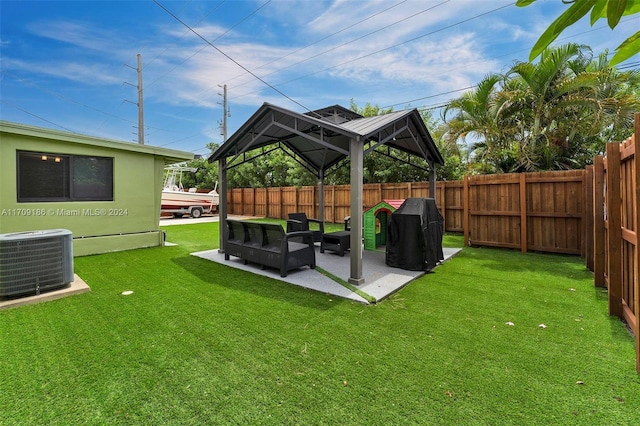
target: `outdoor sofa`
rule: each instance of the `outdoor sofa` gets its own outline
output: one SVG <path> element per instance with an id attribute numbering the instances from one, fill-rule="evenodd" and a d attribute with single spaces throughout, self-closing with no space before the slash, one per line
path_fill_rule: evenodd
<path id="1" fill-rule="evenodd" d="M 240 257 L 245 264 L 249 262 L 260 265 L 263 269 L 267 267 L 279 269 L 281 277 L 286 277 L 289 271 L 305 266 L 316 269 L 315 248 L 312 233 L 308 231 L 302 231 L 285 233 L 283 227 L 279 224 L 226 219 L 228 234 L 225 250 L 225 260 L 229 260 L 230 256 Z"/>

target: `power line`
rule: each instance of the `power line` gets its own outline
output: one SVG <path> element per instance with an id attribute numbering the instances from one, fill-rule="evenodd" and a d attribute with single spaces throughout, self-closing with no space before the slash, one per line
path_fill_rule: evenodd
<path id="1" fill-rule="evenodd" d="M 374 34 L 406 21 L 443 5 L 451 1 L 452 0 L 445 0 L 445 1 L 417 12 L 411 15 L 390 24 L 348 41 L 332 47 L 329 49 L 299 61 L 273 71 L 262 76 L 265 77 L 271 75 L 316 58 L 330 52 L 338 49 L 370 36 Z M 359 23 L 379 14 L 387 11 L 391 8 L 389 8 L 379 13 L 359 22 Z M 240 85 L 234 86 L 237 88 L 247 84 L 245 83 Z M 352 25 L 346 28 L 351 28 L 357 24 Z M 237 97 L 245 96 L 243 94 Z M 396 5 L 392 7 L 398 6 Z"/>
<path id="2" fill-rule="evenodd" d="M 473 85 L 467 87 L 437 94 L 414 99 L 409 101 L 400 102 L 382 107 L 382 109 L 391 108 L 398 105 L 405 105 L 413 102 L 431 98 L 461 91 L 468 90 L 475 88 L 478 85 Z M 505 54 L 501 55 L 485 60 L 468 63 L 464 67 L 453 68 L 445 71 L 440 74 L 445 74 L 465 67 L 471 65 L 509 56 L 530 49 L 521 49 Z M 577 33 L 557 39 L 559 41 L 571 39 L 585 34 L 604 29 L 609 28 L 606 24 L 602 26 L 585 31 Z M 640 62 L 626 64 L 616 67 L 619 70 L 634 68 L 640 64 Z M 627 22 L 630 20 L 624 20 L 619 23 Z M 609 53 L 610 57 L 613 53 Z"/>
<path id="3" fill-rule="evenodd" d="M 210 15 L 221 7 L 225 2 L 226 1 L 223 1 L 218 4 L 210 11 L 204 15 L 202 17 L 195 25 L 199 24 L 201 22 Z M 160 52 L 149 61 L 147 65 L 148 66 L 161 56 L 169 49 L 168 45 Z M 185 30 L 181 36 L 178 38 L 180 39 L 184 38 L 189 32 L 189 30 Z M 180 11 L 184 10 L 186 8 L 187 4 L 185 4 Z M 155 81 L 151 83 L 152 85 Z"/>
<path id="4" fill-rule="evenodd" d="M 198 37 L 213 48 L 235 64 L 241 68 L 261 82 L 285 98 L 301 107 L 307 111 L 312 112 L 311 110 L 299 102 L 290 97 L 283 92 L 278 89 L 255 74 L 250 70 L 223 51 L 205 38 L 174 14 L 166 8 L 157 0 L 153 0 L 155 3 L 176 20 L 186 27 Z"/>
<path id="5" fill-rule="evenodd" d="M 484 16 L 514 5 L 515 3 L 510 3 L 483 13 L 476 15 L 466 19 L 429 32 L 390 46 L 369 53 L 343 62 L 299 77 L 275 84 L 275 86 L 279 86 L 303 79 L 329 70 L 337 68 L 342 66 L 374 55 L 403 45 L 442 31 Z M 242 94 L 231 99 L 240 98 L 257 92 L 253 91 L 248 93 Z"/>
<path id="6" fill-rule="evenodd" d="M 268 0 L 263 4 L 238 22 L 229 28 L 223 33 L 215 38 L 212 42 L 216 41 L 223 37 L 235 28 L 257 13 L 260 10 L 270 3 L 273 0 Z M 168 71 L 154 80 L 150 85 L 155 84 L 159 80 L 171 73 L 180 66 L 204 50 L 208 46 L 204 45 L 195 52 Z M 186 33 L 190 32 L 190 28 L 184 32 Z M 202 21 L 205 18 L 203 17 L 198 23 Z"/>
<path id="7" fill-rule="evenodd" d="M 402 0 L 402 1 L 369 16 L 345 27 L 337 31 L 319 39 L 302 47 L 295 49 L 287 54 L 281 57 L 274 59 L 259 66 L 253 69 L 254 71 L 262 68 L 275 62 L 281 61 L 289 56 L 321 42 L 330 38 L 338 34 L 354 27 L 362 23 L 386 12 L 406 2 L 408 0 Z M 243 75 L 239 75 L 219 84 L 227 83 L 236 79 Z"/>
<path id="8" fill-rule="evenodd" d="M 97 108 L 83 103 L 74 99 L 49 89 L 43 87 L 33 82 L 26 80 L 3 68 L 2 74 L 7 76 L 22 84 L 32 87 L 45 93 L 60 99 L 64 101 L 72 103 L 107 116 L 112 117 L 137 126 L 137 122 Z M 177 131 L 151 126 L 145 125 L 145 128 L 150 129 L 173 133 Z"/>
<path id="9" fill-rule="evenodd" d="M 134 121 L 120 117 L 111 113 L 104 111 L 81 102 L 51 90 L 43 87 L 37 84 L 24 79 L 16 75 L 11 72 L 6 70 L 2 70 L 2 74 L 6 75 L 17 81 L 21 83 L 35 88 L 43 92 L 51 95 L 60 99 L 83 107 L 100 113 L 106 115 L 113 117 L 132 124 L 137 124 Z"/>
<path id="10" fill-rule="evenodd" d="M 403 102 L 401 102 L 385 106 L 380 109 L 386 109 L 391 108 L 398 105 L 406 105 L 410 103 L 427 99 L 438 97 L 443 95 L 455 93 L 457 92 L 469 90 L 477 87 L 477 85 L 473 85 L 467 87 L 453 90 L 436 94 L 423 97 Z"/>
<path id="11" fill-rule="evenodd" d="M 282 56 L 262 64 L 257 67 L 252 69 L 253 72 L 273 63 L 280 61 L 294 54 L 310 47 L 358 25 L 384 13 L 404 3 L 409 0 L 402 0 L 402 1 L 366 17 L 337 31 L 332 33 L 304 46 L 297 48 Z M 319 55 L 314 56 L 295 63 L 262 76 L 263 78 L 270 75 L 288 68 L 292 66 L 306 61 Z M 226 84 L 243 76 L 246 74 L 239 74 L 217 85 Z M 200 92 L 201 95 L 208 92 L 216 87 L 209 87 L 209 88 Z M 236 88 L 246 85 L 248 81 L 239 85 L 233 86 Z M 322 52 L 327 53 L 328 51 Z"/>
<path id="12" fill-rule="evenodd" d="M 24 113 L 29 115 L 46 122 L 60 128 L 73 133 L 77 133 L 77 132 L 51 121 L 40 116 L 30 112 L 16 105 L 9 102 L 4 99 L 0 99 L 0 102 L 9 106 Z"/>

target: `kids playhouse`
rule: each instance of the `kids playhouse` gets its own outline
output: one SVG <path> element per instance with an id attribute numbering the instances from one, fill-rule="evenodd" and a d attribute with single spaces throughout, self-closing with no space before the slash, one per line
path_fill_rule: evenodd
<path id="1" fill-rule="evenodd" d="M 387 224 L 391 214 L 399 208 L 405 200 L 401 199 L 386 199 L 367 210 L 363 213 L 364 247 L 365 250 L 375 250 L 386 245 L 387 241 Z"/>

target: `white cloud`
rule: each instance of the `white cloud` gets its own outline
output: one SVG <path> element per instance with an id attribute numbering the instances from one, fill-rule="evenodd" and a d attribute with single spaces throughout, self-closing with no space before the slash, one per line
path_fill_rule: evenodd
<path id="1" fill-rule="evenodd" d="M 38 36 L 61 42 L 87 50 L 101 53 L 106 52 L 117 52 L 129 56 L 131 51 L 129 46 L 136 46 L 135 39 L 131 38 L 129 33 L 104 28 L 100 26 L 83 22 L 79 22 L 59 20 L 41 20 L 30 24 L 28 28 L 30 32 Z M 119 50 L 113 50 L 113 46 L 118 46 Z"/>
<path id="2" fill-rule="evenodd" d="M 43 75 L 91 85 L 111 85 L 115 84 L 120 85 L 123 80 L 116 76 L 99 64 L 94 64 L 70 61 L 54 60 L 36 60 L 30 61 L 18 60 L 10 58 L 3 58 L 3 66 L 7 69 L 16 70 L 34 75 Z"/>

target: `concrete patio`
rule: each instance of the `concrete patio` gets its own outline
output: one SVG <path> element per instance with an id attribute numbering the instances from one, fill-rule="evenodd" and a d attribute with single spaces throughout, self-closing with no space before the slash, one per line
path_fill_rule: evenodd
<path id="1" fill-rule="evenodd" d="M 245 265 L 239 258 L 231 257 L 229 261 L 224 261 L 224 253 L 219 253 L 217 249 L 192 253 L 192 255 L 228 266 L 285 282 L 302 287 L 366 304 L 370 303 L 367 299 L 335 280 L 325 275 L 320 271 L 325 271 L 345 282 L 348 280 L 350 271 L 350 259 L 347 254 L 343 257 L 329 252 L 321 253 L 316 245 L 316 257 L 317 269 L 302 268 L 289 272 L 288 277 L 281 277 L 278 271 L 274 269 L 262 269 L 258 266 L 250 263 Z M 425 271 L 409 271 L 397 268 L 388 267 L 385 263 L 385 252 L 377 251 L 363 250 L 363 274 L 365 281 L 362 285 L 352 287 L 370 296 L 377 302 L 391 295 L 415 279 L 425 274 Z M 461 248 L 444 248 L 444 262 L 448 260 L 459 252 Z"/>

